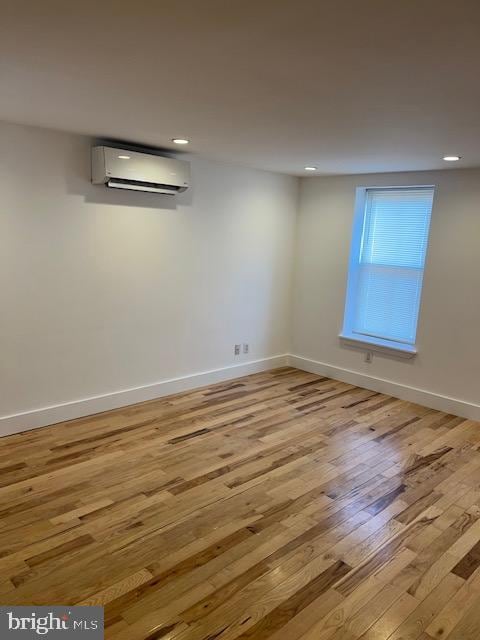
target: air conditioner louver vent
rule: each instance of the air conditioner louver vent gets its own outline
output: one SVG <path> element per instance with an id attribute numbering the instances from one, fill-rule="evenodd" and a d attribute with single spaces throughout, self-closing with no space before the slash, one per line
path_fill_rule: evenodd
<path id="1" fill-rule="evenodd" d="M 179 192 L 180 188 L 177 186 L 172 186 L 141 181 L 113 178 L 108 180 L 107 185 L 108 187 L 128 190 L 141 191 L 173 195 Z"/>

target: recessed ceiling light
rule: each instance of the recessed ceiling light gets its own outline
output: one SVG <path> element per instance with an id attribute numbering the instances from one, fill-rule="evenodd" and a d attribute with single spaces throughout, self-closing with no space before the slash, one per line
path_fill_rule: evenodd
<path id="1" fill-rule="evenodd" d="M 188 139 L 182 138 L 174 138 L 173 137 L 172 142 L 176 144 L 183 145 L 189 144 L 190 141 Z"/>
<path id="2" fill-rule="evenodd" d="M 317 167 L 311 166 L 308 166 L 304 167 L 304 170 L 309 171 L 316 171 L 317 169 Z"/>
<path id="3" fill-rule="evenodd" d="M 130 159 L 130 156 L 126 155 L 118 155 L 119 160 L 120 159 L 124 159 L 126 160 Z"/>
<path id="4" fill-rule="evenodd" d="M 443 160 L 448 162 L 452 162 L 460 160 L 461 157 L 460 156 L 452 155 L 448 155 L 443 157 Z"/>

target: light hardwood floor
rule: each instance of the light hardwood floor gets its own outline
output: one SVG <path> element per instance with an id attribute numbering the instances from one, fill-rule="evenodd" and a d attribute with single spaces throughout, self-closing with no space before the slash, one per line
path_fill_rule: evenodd
<path id="1" fill-rule="evenodd" d="M 4 604 L 104 604 L 108 639 L 225 640 L 241 639 L 302 640 L 431 640 L 479 640 L 480 631 L 480 424 L 286 367 L 183 394 L 0 439 L 0 601 Z"/>

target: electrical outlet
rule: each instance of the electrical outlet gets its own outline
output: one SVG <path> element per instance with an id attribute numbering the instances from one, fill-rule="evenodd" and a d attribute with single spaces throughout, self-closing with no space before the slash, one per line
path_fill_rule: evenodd
<path id="1" fill-rule="evenodd" d="M 371 351 L 367 351 L 365 354 L 365 362 L 367 363 L 371 363 L 373 359 L 373 354 Z"/>
<path id="2" fill-rule="evenodd" d="M 240 355 L 241 344 L 235 344 L 234 347 L 234 354 L 235 356 Z"/>
<path id="3" fill-rule="evenodd" d="M 249 352 L 249 344 L 247 343 L 243 343 L 243 352 L 244 354 L 248 354 Z"/>

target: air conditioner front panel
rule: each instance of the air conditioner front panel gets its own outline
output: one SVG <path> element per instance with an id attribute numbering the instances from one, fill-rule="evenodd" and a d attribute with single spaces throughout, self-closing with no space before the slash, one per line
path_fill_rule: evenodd
<path id="1" fill-rule="evenodd" d="M 147 190 L 153 192 L 164 193 L 181 192 L 188 188 L 190 180 L 190 171 L 188 162 L 147 153 L 143 153 L 103 146 L 97 146 L 92 149 L 92 182 L 99 184 L 103 183 L 120 188 L 129 188 L 124 186 L 109 184 L 113 179 L 125 183 L 130 182 L 135 183 L 134 190 Z"/>
<path id="2" fill-rule="evenodd" d="M 143 182 L 159 184 L 167 184 L 180 187 L 188 186 L 188 176 L 186 172 L 186 167 L 187 163 L 174 159 L 148 154 L 120 150 L 108 147 L 104 147 L 106 172 L 108 176 L 128 180 L 134 180 L 137 182 Z M 119 156 L 128 156 L 123 159 Z"/>

